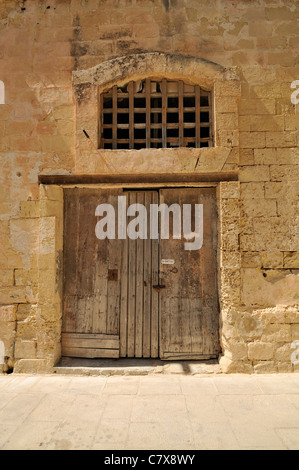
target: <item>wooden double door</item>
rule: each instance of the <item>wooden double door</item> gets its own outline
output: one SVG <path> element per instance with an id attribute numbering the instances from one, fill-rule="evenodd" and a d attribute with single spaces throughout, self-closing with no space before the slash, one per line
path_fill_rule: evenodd
<path id="1" fill-rule="evenodd" d="M 137 358 L 186 359 L 200 359 L 217 357 L 219 353 L 219 311 L 217 289 L 217 213 L 215 188 L 183 188 L 152 190 L 138 190 L 76 188 L 64 190 L 64 282 L 62 336 L 62 355 L 74 357 L 103 358 L 133 357 Z M 155 204 L 178 205 L 183 211 L 187 204 L 195 209 L 195 204 L 202 205 L 203 241 L 201 249 L 187 250 L 182 221 L 182 237 L 178 238 L 172 233 L 173 219 L 179 214 L 169 211 L 170 238 L 161 238 L 160 225 L 154 239 L 151 230 L 150 206 Z M 96 235 L 96 225 L 102 218 L 95 216 L 96 208 L 102 204 L 108 204 L 114 208 L 115 219 L 113 224 L 115 238 L 99 239 Z M 146 210 L 146 217 L 143 212 L 143 235 L 136 239 L 126 235 L 128 225 L 132 222 L 137 233 L 140 229 L 136 221 L 136 214 L 126 217 L 127 208 L 135 204 L 141 204 Z M 195 211 L 191 209 L 193 229 L 195 221 Z M 122 202 L 121 209 L 119 196 Z"/>

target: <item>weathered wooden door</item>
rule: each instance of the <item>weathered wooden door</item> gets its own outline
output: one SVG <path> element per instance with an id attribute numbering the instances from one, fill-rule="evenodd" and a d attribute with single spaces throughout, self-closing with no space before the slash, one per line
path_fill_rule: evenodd
<path id="1" fill-rule="evenodd" d="M 95 210 L 99 204 L 110 204 L 117 210 L 119 190 L 110 190 L 100 191 L 96 189 L 76 189 L 65 189 L 64 196 L 64 297 L 62 327 L 62 352 L 63 356 L 84 357 L 103 357 L 115 358 L 119 357 L 120 274 L 121 252 L 118 239 L 112 239 L 98 240 L 95 233 L 95 227 L 96 223 Z"/>
<path id="2" fill-rule="evenodd" d="M 195 204 L 203 204 L 203 231 L 203 243 L 201 249 L 191 250 L 185 250 L 186 236 L 176 240 L 172 235 L 169 239 L 161 239 L 160 248 L 160 282 L 164 287 L 160 293 L 160 358 L 165 359 L 196 359 L 216 357 L 219 353 L 219 312 L 217 290 L 217 214 L 215 188 L 178 189 L 164 189 L 160 191 L 160 202 L 168 205 L 177 204 L 184 210 L 184 205 L 191 205 L 192 222 L 191 227 L 195 227 Z"/>
<path id="3" fill-rule="evenodd" d="M 193 359 L 216 356 L 219 352 L 217 282 L 216 268 L 217 224 L 215 189 L 169 189 L 142 191 L 131 191 L 76 188 L 65 190 L 64 247 L 64 298 L 62 352 L 63 356 L 86 357 L 123 357 L 175 359 Z M 157 238 L 151 239 L 150 205 L 159 204 L 179 204 L 182 210 L 185 204 L 203 204 L 203 247 L 199 250 L 185 250 L 185 238 L 177 239 L 170 234 L 170 240 L 162 239 L 159 233 Z M 133 206 L 132 216 L 127 218 L 127 224 L 134 220 L 134 208 L 138 209 L 138 203 L 146 208 L 146 237 L 134 239 L 118 237 L 118 199 L 119 195 L 126 196 L 126 207 Z M 98 240 L 95 234 L 95 209 L 100 204 L 111 204 L 116 214 L 116 239 Z"/>

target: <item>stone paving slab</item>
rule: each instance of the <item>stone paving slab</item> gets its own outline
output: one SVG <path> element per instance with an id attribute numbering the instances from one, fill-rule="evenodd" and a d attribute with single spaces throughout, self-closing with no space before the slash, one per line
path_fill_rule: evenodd
<path id="1" fill-rule="evenodd" d="M 62 375 L 30 376 L 14 374 L 0 377 L 0 450 L 66 450 L 81 449 L 130 450 L 209 450 L 266 449 L 299 450 L 299 376 L 290 374 L 248 376 L 244 375 L 198 375 L 194 376 L 174 375 L 120 376 L 112 377 L 98 376 L 94 377 Z"/>

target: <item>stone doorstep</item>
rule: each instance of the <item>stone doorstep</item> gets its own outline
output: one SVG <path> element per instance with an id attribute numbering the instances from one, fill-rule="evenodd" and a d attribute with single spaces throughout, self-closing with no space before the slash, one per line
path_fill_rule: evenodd
<path id="1" fill-rule="evenodd" d="M 95 376 L 136 376 L 172 374 L 183 375 L 214 374 L 222 374 L 220 366 L 216 360 L 204 361 L 178 361 L 173 362 L 147 359 L 120 359 L 116 360 L 106 359 L 100 360 L 94 359 L 62 358 L 60 362 L 55 366 L 53 372 L 60 375 Z"/>

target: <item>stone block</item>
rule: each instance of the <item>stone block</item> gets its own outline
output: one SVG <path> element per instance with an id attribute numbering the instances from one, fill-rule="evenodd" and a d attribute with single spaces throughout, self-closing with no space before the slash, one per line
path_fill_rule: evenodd
<path id="1" fill-rule="evenodd" d="M 299 269 L 299 252 L 284 252 L 283 255 L 283 262 L 284 268 L 291 269 Z"/>
<path id="2" fill-rule="evenodd" d="M 237 373 L 250 374 L 253 372 L 253 368 L 251 364 L 248 362 L 247 363 L 243 361 L 234 361 L 231 359 L 225 356 L 221 357 L 221 358 L 219 362 L 221 367 L 222 372 L 226 374 Z"/>
<path id="3" fill-rule="evenodd" d="M 279 268 L 283 268 L 283 253 L 279 251 L 266 251 L 260 253 L 261 265 L 262 268 L 270 269 Z"/>
<path id="4" fill-rule="evenodd" d="M 265 360 L 267 361 L 260 362 L 254 365 L 253 369 L 255 374 L 266 374 L 277 373 L 278 369 L 278 368 L 277 364 L 273 361 L 271 361 Z"/>
<path id="5" fill-rule="evenodd" d="M 276 164 L 277 162 L 277 149 L 275 148 L 264 148 L 260 149 L 254 149 L 254 158 L 255 164 L 260 165 L 265 165 Z"/>
<path id="6" fill-rule="evenodd" d="M 4 287 L 13 286 L 14 282 L 14 270 L 12 269 L 0 269 L 0 278 L 1 286 Z"/>
<path id="7" fill-rule="evenodd" d="M 278 132 L 280 131 L 283 132 L 285 127 L 285 123 L 284 116 L 264 115 L 254 115 L 250 116 L 250 131 L 253 132 L 269 131 Z"/>
<path id="8" fill-rule="evenodd" d="M 30 321 L 35 321 L 36 317 L 37 305 L 35 304 L 19 304 L 18 306 L 16 316 L 17 314 L 17 321 L 20 322 L 30 318 L 33 319 Z"/>
<path id="9" fill-rule="evenodd" d="M 221 267 L 230 268 L 231 268 L 235 269 L 240 267 L 241 265 L 241 255 L 239 252 L 225 251 L 221 251 Z"/>
<path id="10" fill-rule="evenodd" d="M 256 252 L 245 252 L 241 253 L 241 266 L 245 268 L 260 268 L 261 265 L 260 254 Z"/>
<path id="11" fill-rule="evenodd" d="M 274 356 L 275 346 L 273 343 L 269 343 L 257 341 L 248 344 L 248 356 L 249 360 L 258 361 L 270 361 Z M 255 369 L 256 371 L 256 367 L 255 365 Z"/>
<path id="12" fill-rule="evenodd" d="M 60 186 L 54 185 L 40 185 L 40 199 L 42 200 L 47 199 L 45 200 L 58 201 L 62 201 L 63 199 L 63 190 Z"/>
<path id="13" fill-rule="evenodd" d="M 28 292 L 26 292 L 25 288 L 14 286 L 10 287 L 8 287 L 0 288 L 0 305 L 8 305 L 15 304 L 26 303 L 29 301 Z"/>
<path id="14" fill-rule="evenodd" d="M 40 305 L 55 304 L 59 303 L 61 299 L 61 295 L 59 287 L 59 279 L 57 275 L 57 271 L 51 270 L 40 270 L 39 275 L 39 301 Z"/>
<path id="15" fill-rule="evenodd" d="M 277 217 L 277 208 L 276 201 L 271 199 L 257 198 L 247 198 L 242 201 L 242 207 L 244 214 L 248 217 Z"/>
<path id="16" fill-rule="evenodd" d="M 241 199 L 264 199 L 265 191 L 265 183 L 263 182 L 251 182 L 249 183 L 241 183 L 240 189 L 241 195 Z"/>
<path id="17" fill-rule="evenodd" d="M 39 201 L 28 201 L 24 202 L 20 202 L 20 214 L 22 218 L 38 218 L 40 215 Z"/>
<path id="18" fill-rule="evenodd" d="M 60 303 L 52 305 L 43 305 L 41 304 L 38 309 L 38 314 L 41 319 L 48 322 L 58 322 L 61 320 L 62 314 L 61 301 Z"/>
<path id="19" fill-rule="evenodd" d="M 63 206 L 61 202 L 62 201 L 58 201 L 48 200 L 42 199 L 40 202 L 40 213 L 41 217 L 57 217 L 62 218 L 63 216 Z"/>
<path id="20" fill-rule="evenodd" d="M 291 341 L 292 337 L 291 329 L 291 325 L 283 324 L 271 324 L 267 326 L 267 327 L 264 331 L 261 340 L 265 342 L 278 343 L 283 343 Z"/>
<path id="21" fill-rule="evenodd" d="M 262 181 L 260 182 L 270 181 L 270 171 L 269 166 L 263 165 L 259 165 L 255 166 L 243 166 L 240 168 L 239 177 L 240 182 L 255 182 Z"/>
<path id="22" fill-rule="evenodd" d="M 223 199 L 221 202 L 221 214 L 223 218 L 232 218 L 239 217 L 240 215 L 240 203 L 238 199 Z"/>
<path id="23" fill-rule="evenodd" d="M 291 325 L 292 337 L 292 341 L 299 341 L 299 323 L 295 324 L 293 324 Z"/>
<path id="24" fill-rule="evenodd" d="M 40 254 L 44 255 L 47 254 L 55 254 L 55 250 L 56 222 L 55 217 L 44 217 L 40 219 L 40 238 L 39 242 L 40 248 Z"/>
<path id="25" fill-rule="evenodd" d="M 36 357 L 36 342 L 34 341 L 29 341 L 17 340 L 15 344 L 15 353 L 14 355 L 16 359 L 35 359 Z"/>
<path id="26" fill-rule="evenodd" d="M 38 270 L 36 269 L 26 270 L 20 269 L 16 269 L 15 272 L 15 285 L 18 286 L 26 286 L 37 285 L 38 283 Z"/>
<path id="27" fill-rule="evenodd" d="M 18 359 L 20 360 L 16 360 L 14 368 L 14 373 L 19 374 L 44 374 L 53 373 L 53 368 L 54 364 L 53 361 L 45 359 Z"/>
<path id="28" fill-rule="evenodd" d="M 236 113 L 237 111 L 237 105 L 235 101 L 234 103 L 231 97 L 222 97 L 220 101 L 219 99 L 215 104 L 215 109 L 216 113 Z"/>
<path id="29" fill-rule="evenodd" d="M 237 97 L 241 95 L 241 89 L 240 82 L 237 80 L 232 80 L 228 81 L 217 81 L 215 85 L 215 96 L 220 97 Z"/>
<path id="30" fill-rule="evenodd" d="M 289 343 L 290 344 L 285 344 L 282 346 L 278 347 L 276 351 L 275 352 L 275 358 L 276 362 L 285 363 L 287 363 L 291 365 L 291 356 L 293 351 L 291 348 L 291 344 Z"/>
<path id="31" fill-rule="evenodd" d="M 220 185 L 220 197 L 223 199 L 238 199 L 240 195 L 240 183 L 238 182 L 221 182 Z"/>
<path id="32" fill-rule="evenodd" d="M 36 318 L 29 317 L 23 321 L 18 321 L 17 324 L 17 339 L 20 339 L 30 341 L 35 341 L 36 339 L 37 327 Z"/>
<path id="33" fill-rule="evenodd" d="M 283 188 L 283 184 L 279 182 L 266 182 L 265 185 L 265 198 L 267 199 L 269 198 L 278 199 L 281 197 Z"/>
<path id="34" fill-rule="evenodd" d="M 276 364 L 277 368 L 277 372 L 280 373 L 286 373 L 288 374 L 293 372 L 293 365 L 288 362 L 277 362 Z"/>
<path id="35" fill-rule="evenodd" d="M 234 113 L 218 113 L 216 116 L 216 122 L 217 128 L 221 129 L 222 130 L 234 130 L 238 128 L 238 118 L 236 114 Z"/>
<path id="36" fill-rule="evenodd" d="M 247 306 L 252 306 L 269 307 L 281 304 L 284 305 L 291 305 L 297 304 L 298 300 L 295 293 L 299 291 L 299 276 L 286 272 L 287 273 L 274 270 L 264 273 L 257 269 L 246 268 L 241 270 L 242 276 L 243 289 L 242 292 L 242 302 Z"/>
<path id="37" fill-rule="evenodd" d="M 240 132 L 240 138 L 239 136 L 240 143 L 240 147 L 243 148 L 264 148 L 266 145 L 266 133 L 264 132 Z"/>
<path id="38" fill-rule="evenodd" d="M 281 132 L 277 131 L 279 132 L 267 132 L 266 135 L 266 146 L 269 147 L 295 147 L 296 145 L 296 137 L 297 133 L 295 131 L 293 132 Z"/>
<path id="39" fill-rule="evenodd" d="M 216 145 L 220 147 L 238 147 L 239 145 L 239 132 L 235 130 L 219 130 L 216 134 Z"/>
<path id="40" fill-rule="evenodd" d="M 16 319 L 17 305 L 4 305 L 0 306 L 0 322 L 14 322 Z"/>
<path id="41" fill-rule="evenodd" d="M 227 354 L 226 352 L 227 357 L 231 358 L 232 361 L 243 361 L 247 362 L 248 358 L 248 345 L 244 341 L 231 339 L 227 347 Z"/>
<path id="42" fill-rule="evenodd" d="M 276 6 L 270 6 L 265 8 L 265 16 L 268 21 L 276 21 L 281 22 L 285 20 L 287 21 L 289 20 L 293 20 L 294 18 L 294 11 L 287 5 L 283 6 L 279 6 L 275 5 Z"/>

